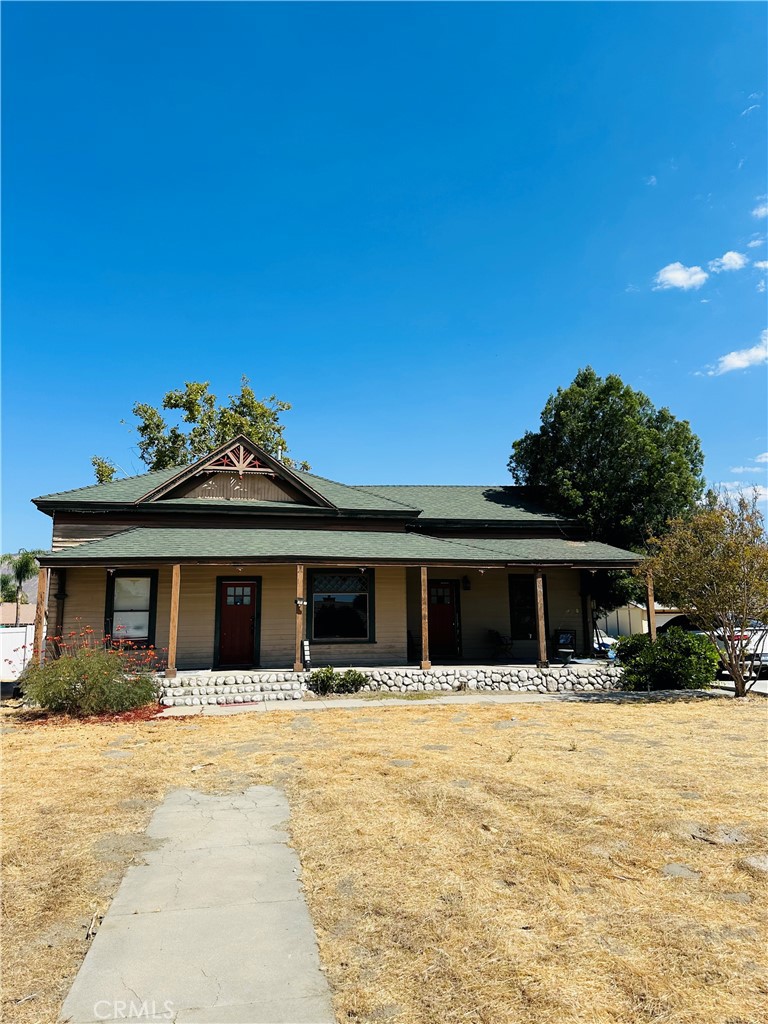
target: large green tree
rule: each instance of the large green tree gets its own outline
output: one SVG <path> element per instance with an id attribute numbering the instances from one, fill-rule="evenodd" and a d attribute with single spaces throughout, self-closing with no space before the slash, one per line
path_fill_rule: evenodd
<path id="1" fill-rule="evenodd" d="M 600 378 L 590 366 L 580 370 L 570 385 L 550 396 L 542 412 L 540 428 L 514 442 L 508 466 L 516 482 L 543 488 L 551 504 L 559 511 L 584 522 L 592 538 L 634 550 L 642 550 L 651 535 L 663 535 L 670 519 L 691 513 L 704 493 L 703 458 L 700 442 L 687 421 L 676 419 L 667 408 L 657 409 L 646 395 L 628 386 L 616 374 Z"/>
<path id="2" fill-rule="evenodd" d="M 732 495 L 710 493 L 694 515 L 674 519 L 664 536 L 652 542 L 653 555 L 647 565 L 652 569 L 658 594 L 683 612 L 705 632 L 718 647 L 723 665 L 733 679 L 737 696 L 743 696 L 755 680 L 759 665 L 752 660 L 756 652 L 755 641 L 761 650 L 766 642 L 766 626 L 755 628 L 755 623 L 768 623 L 768 539 L 763 515 L 759 508 L 757 491 Z"/>
<path id="3" fill-rule="evenodd" d="M 138 401 L 131 410 L 138 421 L 137 431 L 139 455 L 150 471 L 192 463 L 236 435 L 244 434 L 269 453 L 291 466 L 297 465 L 289 456 L 280 415 L 292 408 L 289 403 L 280 400 L 274 395 L 258 400 L 246 377 L 242 376 L 239 394 L 228 396 L 228 402 L 219 404 L 216 396 L 209 391 L 210 382 L 185 382 L 184 388 L 165 393 L 160 408 Z M 113 479 L 117 471 L 113 461 L 95 455 L 91 460 L 98 483 L 106 482 Z M 178 423 L 169 425 L 161 410 L 178 413 Z M 309 469 L 307 462 L 300 462 L 298 468 Z"/>

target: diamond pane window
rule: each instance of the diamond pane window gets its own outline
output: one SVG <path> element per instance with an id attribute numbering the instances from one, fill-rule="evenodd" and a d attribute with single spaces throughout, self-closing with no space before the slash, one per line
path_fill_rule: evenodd
<path id="1" fill-rule="evenodd" d="M 372 588 L 372 577 L 369 570 L 339 573 L 318 572 L 310 575 L 310 620 L 311 638 L 317 642 L 339 642 L 370 641 L 372 637 L 372 603 L 369 592 Z"/>

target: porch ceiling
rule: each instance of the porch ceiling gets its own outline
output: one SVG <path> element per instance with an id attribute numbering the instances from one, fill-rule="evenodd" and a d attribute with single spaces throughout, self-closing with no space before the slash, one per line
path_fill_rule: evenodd
<path id="1" fill-rule="evenodd" d="M 501 565 L 516 564 L 594 567 L 624 567 L 636 564 L 642 559 L 634 553 L 596 542 L 568 540 L 561 538 L 487 539 L 478 540 L 434 537 L 420 533 L 365 532 L 326 530 L 163 528 L 138 527 L 106 538 L 42 556 L 39 560 L 42 566 L 135 564 L 150 562 L 250 562 L 255 563 L 298 562 L 370 564 Z"/>

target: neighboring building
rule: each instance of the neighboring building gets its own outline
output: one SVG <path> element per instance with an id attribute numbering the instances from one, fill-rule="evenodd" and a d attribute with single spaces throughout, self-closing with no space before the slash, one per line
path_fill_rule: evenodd
<path id="1" fill-rule="evenodd" d="M 53 552 L 39 558 L 43 568 L 53 570 L 48 601 L 48 635 L 60 635 L 86 626 L 168 651 L 169 677 L 179 668 L 302 668 L 303 641 L 308 639 L 314 664 L 385 666 L 500 662 L 546 662 L 561 646 L 573 645 L 578 653 L 592 653 L 590 569 L 634 566 L 637 554 L 586 539 L 580 526 L 545 509 L 535 491 L 519 487 L 384 485 L 349 486 L 286 467 L 242 436 L 193 464 L 38 498 L 34 504 L 53 518 Z"/>
<path id="2" fill-rule="evenodd" d="M 649 632 L 648 617 L 648 610 L 646 606 L 633 602 L 614 610 L 599 618 L 596 622 L 597 627 L 610 636 L 618 637 L 632 635 L 638 633 L 645 633 Z M 668 607 L 657 602 L 655 606 L 655 619 L 657 628 L 663 626 L 671 619 L 680 614 L 677 609 Z"/>
<path id="3" fill-rule="evenodd" d="M 27 581 L 23 584 L 22 588 L 26 601 L 19 606 L 19 625 L 33 624 L 35 620 L 35 608 L 38 585 L 38 579 L 36 574 L 33 579 Z M 0 602 L 0 625 L 16 625 L 16 606 L 15 602 Z M 0 573 L 10 573 L 12 567 L 7 563 L 0 563 Z"/>

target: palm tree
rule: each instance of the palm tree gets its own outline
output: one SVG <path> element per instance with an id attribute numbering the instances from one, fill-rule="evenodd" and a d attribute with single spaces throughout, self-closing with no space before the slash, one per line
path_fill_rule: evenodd
<path id="1" fill-rule="evenodd" d="M 16 615 L 15 625 L 20 625 L 20 607 L 24 600 L 23 586 L 28 580 L 33 579 L 38 572 L 37 556 L 43 553 L 40 549 L 29 551 L 21 549 L 18 553 L 3 555 L 2 559 L 3 565 L 10 569 L 10 573 L 4 574 L 3 599 L 10 591 L 12 587 L 15 591 Z"/>

